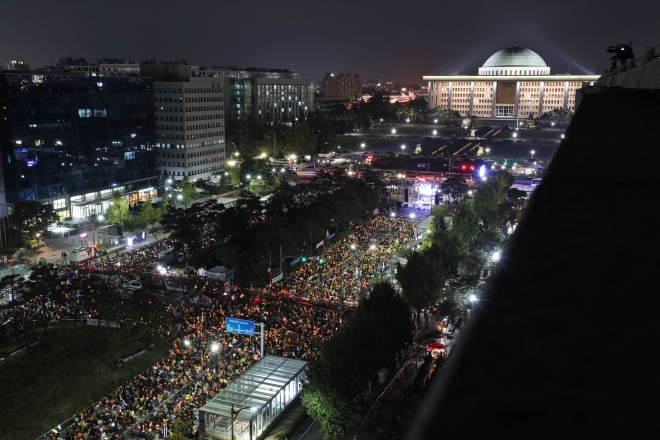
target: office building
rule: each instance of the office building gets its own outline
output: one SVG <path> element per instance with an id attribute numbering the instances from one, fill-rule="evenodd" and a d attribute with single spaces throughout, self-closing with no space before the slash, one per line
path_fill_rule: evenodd
<path id="1" fill-rule="evenodd" d="M 0 72 L 0 150 L 2 155 L 0 181 L 0 215 L 6 215 L 9 204 L 28 200 L 44 200 L 52 203 L 62 219 L 69 217 L 79 218 L 106 211 L 114 191 L 119 191 L 131 204 L 157 197 L 156 137 L 153 83 L 152 78 L 134 77 L 95 77 L 67 72 L 40 74 L 11 71 Z"/>
<path id="2" fill-rule="evenodd" d="M 329 98 L 338 97 L 343 98 L 347 98 L 351 100 L 359 99 L 362 94 L 362 82 L 359 74 L 352 75 L 349 73 L 340 73 L 336 76 L 332 73 L 326 72 L 323 82 L 324 84 L 324 97 Z"/>
<path id="3" fill-rule="evenodd" d="M 576 91 L 586 84 L 597 80 L 599 75 L 574 75 L 568 74 L 550 75 L 550 69 L 541 57 L 532 50 L 518 47 L 510 47 L 499 51 L 492 55 L 479 70 L 478 75 L 423 76 L 424 81 L 428 81 L 429 109 L 440 107 L 456 111 L 464 116 L 516 118 L 539 117 L 544 113 L 557 109 L 574 111 Z"/>
<path id="4" fill-rule="evenodd" d="M 212 77 L 217 81 L 221 81 L 223 89 L 226 90 L 229 109 L 227 119 L 228 124 L 238 121 L 252 120 L 262 124 L 266 124 L 282 122 L 292 122 L 305 119 L 314 108 L 314 83 L 309 79 L 305 79 L 311 75 L 296 73 L 289 69 L 274 69 L 255 67 L 240 68 L 235 66 L 224 67 L 217 66 L 211 68 L 191 67 L 191 76 L 200 77 Z"/>
<path id="5" fill-rule="evenodd" d="M 157 140 L 157 158 L 159 175 L 177 180 L 186 177 L 190 180 L 205 179 L 224 169 L 225 159 L 225 117 L 223 85 L 217 78 L 195 75 L 193 67 L 179 61 L 172 63 L 140 63 L 141 74 L 154 78 L 154 99 Z"/>

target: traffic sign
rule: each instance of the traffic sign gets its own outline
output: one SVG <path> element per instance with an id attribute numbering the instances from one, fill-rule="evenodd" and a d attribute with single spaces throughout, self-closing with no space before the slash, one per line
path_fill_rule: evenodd
<path id="1" fill-rule="evenodd" d="M 251 336 L 254 336 L 255 321 L 246 320 L 235 318 L 226 318 L 226 333 L 233 333 Z"/>

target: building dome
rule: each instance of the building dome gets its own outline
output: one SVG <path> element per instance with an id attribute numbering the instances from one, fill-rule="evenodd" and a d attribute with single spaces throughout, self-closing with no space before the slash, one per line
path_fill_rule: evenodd
<path id="1" fill-rule="evenodd" d="M 488 58 L 484 64 L 479 70 L 480 74 L 511 75 L 538 75 L 549 74 L 549 68 L 541 57 L 535 52 L 529 49 L 518 47 L 510 47 L 498 51 Z"/>

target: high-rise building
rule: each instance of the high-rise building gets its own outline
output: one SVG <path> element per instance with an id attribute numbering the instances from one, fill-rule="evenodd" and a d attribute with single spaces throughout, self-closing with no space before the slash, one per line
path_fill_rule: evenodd
<path id="1" fill-rule="evenodd" d="M 510 47 L 499 51 L 492 55 L 479 70 L 479 75 L 423 76 L 424 80 L 428 81 L 429 109 L 440 107 L 457 111 L 463 116 L 519 118 L 538 117 L 544 113 L 556 109 L 574 111 L 576 91 L 586 83 L 597 81 L 599 75 L 573 75 L 569 74 L 551 75 L 550 69 L 541 57 L 532 50 L 518 47 Z"/>
<path id="2" fill-rule="evenodd" d="M 352 75 L 349 73 L 341 73 L 336 76 L 330 72 L 326 72 L 323 83 L 324 83 L 324 97 L 328 98 L 337 97 L 348 98 L 352 100 L 360 97 L 362 93 L 362 82 L 359 74 Z"/>
<path id="3" fill-rule="evenodd" d="M 154 78 L 154 98 L 158 154 L 158 169 L 160 175 L 179 180 L 186 176 L 190 180 L 205 179 L 225 168 L 225 105 L 222 81 L 217 78 L 195 75 L 195 70 L 184 62 L 169 63 L 141 63 L 140 73 Z"/>
<path id="4" fill-rule="evenodd" d="M 314 84 L 311 80 L 304 78 L 311 75 L 296 73 L 288 69 L 273 69 L 254 67 L 240 68 L 235 66 L 223 67 L 216 66 L 211 68 L 191 67 L 191 75 L 198 77 L 213 77 L 217 81 L 222 81 L 223 87 L 227 94 L 228 108 L 227 123 L 243 120 L 252 120 L 260 123 L 285 122 L 305 119 L 314 108 Z"/>
<path id="5" fill-rule="evenodd" d="M 73 217 L 77 218 L 104 212 L 109 205 L 114 191 L 118 191 L 133 204 L 157 197 L 156 133 L 152 78 L 138 77 L 95 77 L 67 72 L 36 74 L 24 72 L 0 72 L 0 146 L 2 170 L 0 177 L 0 215 L 6 215 L 9 205 L 24 200 L 43 200 L 51 202 L 61 218 Z"/>

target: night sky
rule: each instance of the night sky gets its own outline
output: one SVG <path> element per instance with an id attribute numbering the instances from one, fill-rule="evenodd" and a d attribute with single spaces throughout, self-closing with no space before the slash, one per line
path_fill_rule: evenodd
<path id="1" fill-rule="evenodd" d="M 189 0 L 185 1 L 155 0 L 0 0 L 0 64 L 19 58 L 36 67 L 56 63 L 60 56 L 84 57 L 94 62 L 101 57 L 127 58 L 135 61 L 155 57 L 159 62 L 183 58 L 194 66 L 235 65 L 242 67 L 290 68 L 295 62 L 297 72 L 312 74 L 311 79 L 319 80 L 326 71 L 360 73 L 363 80 L 374 78 L 385 81 L 423 84 L 422 75 L 463 73 L 474 74 L 490 55 L 501 48 L 515 45 L 535 50 L 551 68 L 551 73 L 566 73 L 570 67 L 571 73 L 601 73 L 601 66 L 610 66 L 606 46 L 632 40 L 636 57 L 640 56 L 642 47 L 660 45 L 657 21 L 660 11 L 660 2 L 641 0 L 613 2 L 573 0 L 531 1 L 527 0 L 459 1 L 418 0 L 397 2 L 390 0 Z"/>

